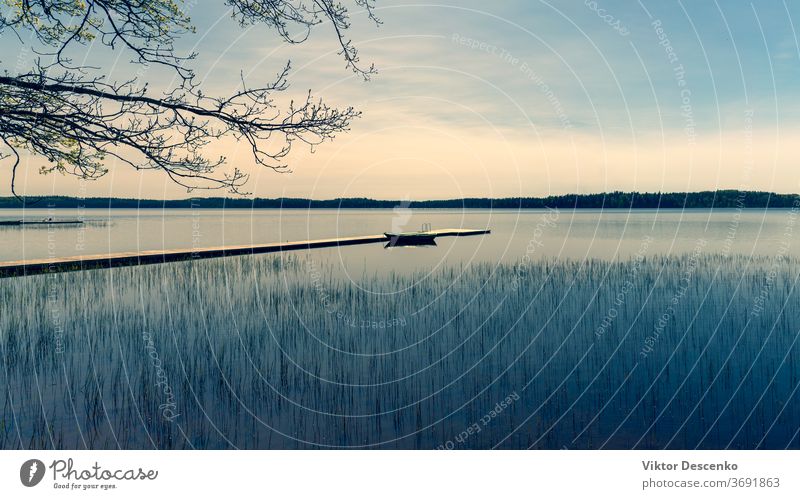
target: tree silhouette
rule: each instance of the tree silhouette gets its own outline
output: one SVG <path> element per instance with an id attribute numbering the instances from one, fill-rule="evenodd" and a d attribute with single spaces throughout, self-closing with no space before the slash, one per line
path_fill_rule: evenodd
<path id="1" fill-rule="evenodd" d="M 174 47 L 176 39 L 194 31 L 189 17 L 181 8 L 183 2 L 168 0 L 10 0 L 0 2 L 0 33 L 12 31 L 22 44 L 27 37 L 37 59 L 28 70 L 12 73 L 5 69 L 0 78 L 0 158 L 12 161 L 11 190 L 17 196 L 14 186 L 22 149 L 49 161 L 42 173 L 55 171 L 94 180 L 106 173 L 105 160 L 112 157 L 139 170 L 158 169 L 189 190 L 226 188 L 238 194 L 248 176 L 237 168 L 225 174 L 217 169 L 225 163 L 225 157 L 208 157 L 204 151 L 207 145 L 227 137 L 246 142 L 256 164 L 279 171 L 286 171 L 285 158 L 296 140 L 314 146 L 346 130 L 359 112 L 350 107 L 340 110 L 313 98 L 310 92 L 281 109 L 276 103 L 276 95 L 287 90 L 290 62 L 270 82 L 251 87 L 242 80 L 240 88 L 230 96 L 206 96 L 189 64 L 198 54 L 178 55 Z M 374 66 L 361 67 L 356 48 L 345 35 L 350 25 L 348 8 L 334 0 L 223 0 L 242 27 L 261 23 L 277 32 L 283 40 L 293 44 L 305 42 L 313 27 L 329 24 L 348 68 L 367 80 L 375 71 Z M 155 95 L 139 77 L 119 82 L 109 81 L 100 68 L 74 63 L 67 54 L 72 46 L 98 42 L 113 50 L 126 51 L 133 56 L 132 64 L 165 67 L 177 76 L 175 85 Z M 352 0 L 376 23 L 373 0 Z"/>

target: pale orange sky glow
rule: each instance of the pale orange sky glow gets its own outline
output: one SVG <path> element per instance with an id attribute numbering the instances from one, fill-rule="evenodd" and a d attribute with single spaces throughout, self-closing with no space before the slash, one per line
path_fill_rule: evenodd
<path id="1" fill-rule="evenodd" d="M 357 125 L 353 132 L 313 153 L 298 150 L 294 155 L 293 172 L 282 174 L 253 167 L 248 189 L 258 197 L 305 197 L 317 199 L 364 196 L 385 199 L 427 199 L 438 198 L 539 196 L 576 192 L 586 193 L 618 190 L 661 191 L 691 191 L 721 189 L 763 190 L 781 192 L 796 192 L 800 186 L 784 181 L 795 176 L 795 158 L 790 145 L 800 140 L 799 130 L 757 131 L 750 143 L 742 132 L 731 132 L 699 137 L 696 146 L 685 146 L 685 137 L 678 133 L 668 135 L 642 134 L 635 143 L 614 138 L 603 140 L 591 134 L 553 134 L 531 139 L 523 133 L 437 127 L 391 127 L 375 130 L 362 130 Z M 92 196 L 173 198 L 186 197 L 187 193 L 157 172 L 136 172 L 129 169 L 112 167 L 109 175 L 97 181 L 80 183 L 73 177 L 56 175 L 40 176 L 30 167 L 19 183 L 34 192 Z M 227 148 L 231 161 L 248 157 L 246 149 L 234 146 Z"/>

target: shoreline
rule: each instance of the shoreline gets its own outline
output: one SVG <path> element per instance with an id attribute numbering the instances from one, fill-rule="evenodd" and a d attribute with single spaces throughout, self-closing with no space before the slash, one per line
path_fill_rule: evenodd
<path id="1" fill-rule="evenodd" d="M 694 209 L 760 209 L 791 208 L 800 205 L 800 194 L 783 194 L 761 191 L 718 190 L 712 191 L 662 193 L 620 192 L 557 195 L 541 197 L 506 197 L 500 198 L 476 197 L 424 200 L 392 200 L 357 197 L 325 199 L 291 198 L 237 198 L 217 197 L 174 199 L 148 199 L 93 197 L 49 196 L 22 200 L 12 197 L 0 197 L 0 209 L 235 209 L 476 209 L 526 210 L 555 208 L 569 210 L 594 209 L 598 210 L 665 209 L 679 210 Z"/>

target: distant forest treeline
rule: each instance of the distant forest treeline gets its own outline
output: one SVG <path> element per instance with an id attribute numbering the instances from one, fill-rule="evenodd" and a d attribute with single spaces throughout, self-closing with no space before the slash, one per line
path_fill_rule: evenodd
<path id="1" fill-rule="evenodd" d="M 474 198 L 420 201 L 378 200 L 363 198 L 343 198 L 327 200 L 314 200 L 298 198 L 255 199 L 214 197 L 177 200 L 164 200 L 109 198 L 81 198 L 58 196 L 27 199 L 24 203 L 13 196 L 0 198 L 0 208 L 124 208 L 158 209 L 165 208 L 203 209 L 216 208 L 254 208 L 258 209 L 299 208 L 344 208 L 351 209 L 408 207 L 413 208 L 533 209 L 540 208 L 580 209 L 677 208 L 790 208 L 800 197 L 794 194 L 780 194 L 750 191 L 721 190 L 683 193 L 653 193 L 619 192 L 591 194 L 575 194 L 537 198 Z"/>

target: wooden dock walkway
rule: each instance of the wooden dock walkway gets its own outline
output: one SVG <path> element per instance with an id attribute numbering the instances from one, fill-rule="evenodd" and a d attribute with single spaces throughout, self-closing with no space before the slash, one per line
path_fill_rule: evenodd
<path id="1" fill-rule="evenodd" d="M 155 250 L 57 258 L 0 262 L 0 278 L 29 275 L 142 265 L 252 254 L 259 254 L 312 249 L 388 242 L 387 235 L 375 235 L 263 244 L 213 247 L 193 249 Z M 443 229 L 430 231 L 438 237 L 490 234 L 490 230 L 470 229 Z"/>

